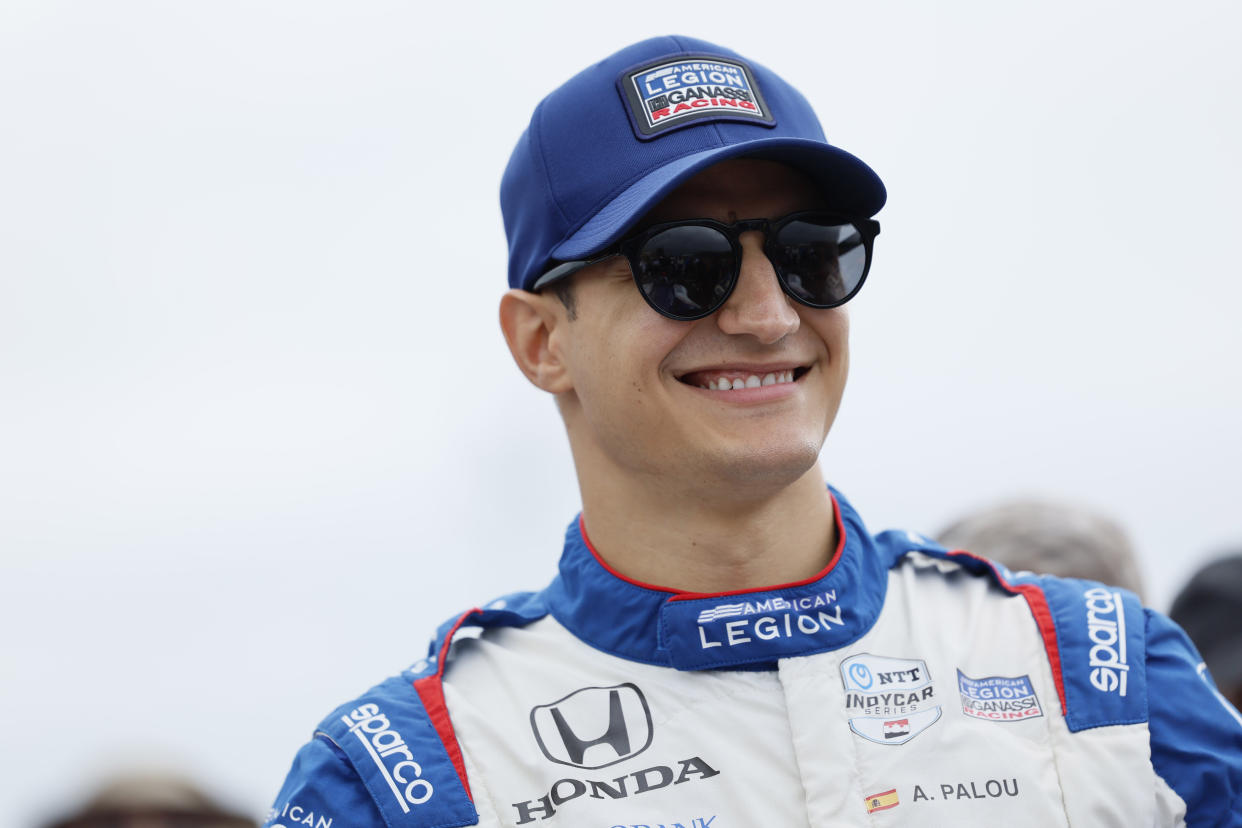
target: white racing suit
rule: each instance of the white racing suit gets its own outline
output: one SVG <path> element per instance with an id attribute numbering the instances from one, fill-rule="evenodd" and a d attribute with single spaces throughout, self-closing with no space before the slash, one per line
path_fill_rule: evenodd
<path id="1" fill-rule="evenodd" d="M 839 493 L 835 497 L 840 544 L 828 568 L 807 582 L 719 595 L 680 593 L 631 581 L 608 569 L 576 521 L 568 530 L 558 577 L 542 592 L 513 594 L 450 620 L 438 632 L 426 658 L 331 713 L 298 754 L 265 824 L 287 828 L 449 828 L 453 826 L 572 826 L 579 828 L 731 828 L 826 826 L 1242 826 L 1242 720 L 1217 692 L 1192 645 L 1175 625 L 1125 591 L 1089 582 L 1013 573 L 964 552 L 951 552 L 909 533 L 870 534 Z"/>

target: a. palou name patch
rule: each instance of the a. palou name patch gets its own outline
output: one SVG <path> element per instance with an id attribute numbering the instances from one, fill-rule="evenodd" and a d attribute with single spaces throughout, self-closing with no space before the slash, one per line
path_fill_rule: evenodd
<path id="1" fill-rule="evenodd" d="M 756 121 L 769 126 L 775 124 L 749 67 L 742 60 L 707 55 L 664 58 L 624 72 L 618 80 L 618 87 L 629 108 L 636 133 L 640 139 L 649 139 L 671 129 L 706 120 Z"/>

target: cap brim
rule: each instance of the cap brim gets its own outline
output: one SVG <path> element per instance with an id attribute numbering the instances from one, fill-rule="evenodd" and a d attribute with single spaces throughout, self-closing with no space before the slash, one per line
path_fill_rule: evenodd
<path id="1" fill-rule="evenodd" d="M 552 250 L 552 257 L 561 261 L 583 259 L 603 249 L 621 237 L 625 231 L 666 196 L 694 174 L 720 161 L 744 156 L 783 162 L 809 175 L 823 193 L 830 208 L 851 216 L 871 217 L 883 207 L 886 199 L 886 190 L 878 175 L 860 159 L 841 149 L 815 140 L 796 138 L 769 138 L 714 148 L 679 158 L 637 180 L 605 205 L 575 232 Z"/>

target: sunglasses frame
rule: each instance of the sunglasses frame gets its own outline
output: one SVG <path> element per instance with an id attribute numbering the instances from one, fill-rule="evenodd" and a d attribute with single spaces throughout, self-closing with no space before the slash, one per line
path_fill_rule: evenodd
<path id="1" fill-rule="evenodd" d="M 710 316 L 726 303 L 736 286 L 740 272 L 743 252 L 740 237 L 743 232 L 760 231 L 764 233 L 763 249 L 776 274 L 783 292 L 799 304 L 819 310 L 842 306 L 856 295 L 865 281 L 870 269 L 875 238 L 880 232 L 880 222 L 870 218 L 852 218 L 828 211 L 812 210 L 792 213 L 776 219 L 747 219 L 725 224 L 711 219 L 691 219 L 661 223 L 646 228 L 613 244 L 591 259 L 564 262 L 549 270 L 532 285 L 532 292 L 538 292 L 548 285 L 567 278 L 587 267 L 620 255 L 627 259 L 637 288 L 649 306 L 662 316 L 678 321 L 692 321 Z M 734 256 L 733 268 L 726 290 L 718 303 L 705 311 L 694 315 L 673 314 L 656 306 L 643 290 L 639 278 L 637 257 L 646 241 L 670 228 L 692 226 L 714 229 L 728 240 Z M 811 303 L 792 292 L 781 269 L 772 257 L 771 247 L 780 231 L 786 224 L 811 217 L 822 223 L 825 218 L 832 224 L 853 226 L 862 238 L 865 254 L 863 269 L 854 288 L 841 300 L 827 304 Z"/>

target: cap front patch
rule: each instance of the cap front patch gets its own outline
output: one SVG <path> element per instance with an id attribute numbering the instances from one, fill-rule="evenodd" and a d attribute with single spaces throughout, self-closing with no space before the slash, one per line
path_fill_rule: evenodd
<path id="1" fill-rule="evenodd" d="M 766 126 L 775 126 L 775 119 L 767 108 L 754 77 L 748 66 L 742 60 L 707 55 L 681 56 L 663 59 L 623 72 L 618 81 L 618 87 L 626 103 L 636 135 L 640 140 L 648 140 L 670 130 L 707 120 L 757 122 Z"/>

